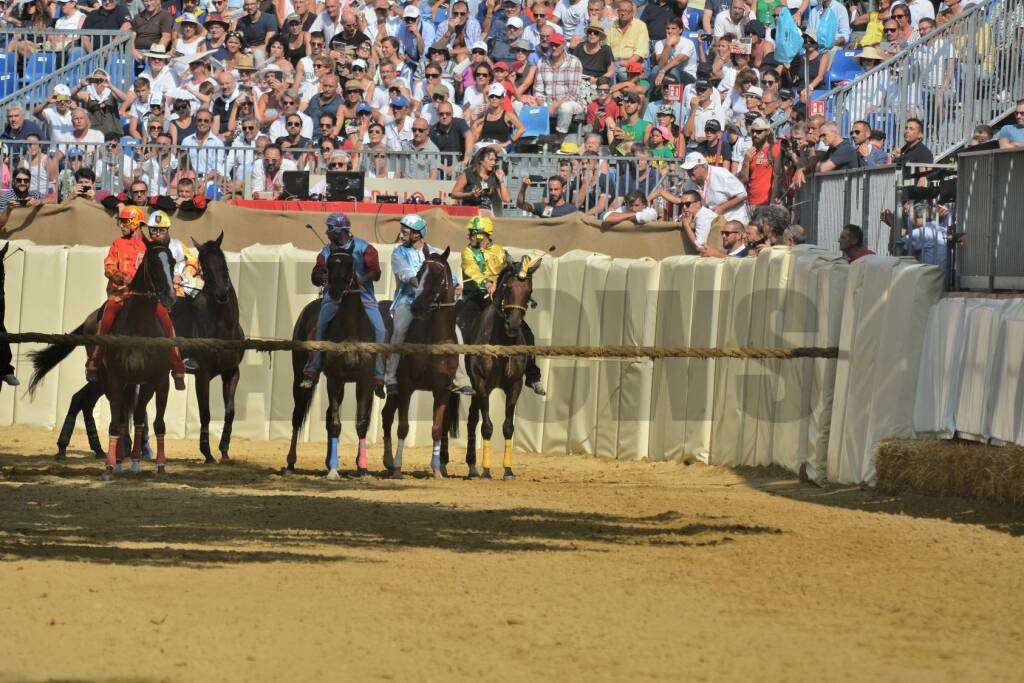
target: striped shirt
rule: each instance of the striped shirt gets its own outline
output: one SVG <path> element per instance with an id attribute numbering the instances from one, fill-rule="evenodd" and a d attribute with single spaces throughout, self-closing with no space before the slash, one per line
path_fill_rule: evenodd
<path id="1" fill-rule="evenodd" d="M 7 189 L 0 192 L 0 212 L 6 211 L 10 205 L 21 206 L 21 200 L 31 198 L 40 199 L 44 198 L 37 191 L 30 191 L 23 195 L 19 194 L 13 189 Z"/>
<path id="2" fill-rule="evenodd" d="M 570 54 L 565 54 L 557 66 L 553 64 L 550 59 L 545 58 L 539 62 L 534 87 L 535 96 L 546 104 L 552 104 L 563 99 L 575 100 L 579 92 L 582 75 L 582 64 L 578 58 Z"/>

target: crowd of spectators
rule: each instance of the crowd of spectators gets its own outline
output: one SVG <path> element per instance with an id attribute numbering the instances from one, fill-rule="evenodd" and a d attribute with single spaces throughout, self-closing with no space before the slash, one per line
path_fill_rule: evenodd
<path id="1" fill-rule="evenodd" d="M 864 119 L 852 123 L 849 140 L 812 106 L 814 91 L 825 88 L 834 46 L 857 47 L 867 69 L 964 12 L 963 0 L 897 2 L 707 0 L 699 11 L 683 0 L 453 0 L 166 0 L 32 0 L 10 4 L 3 17 L 12 26 L 130 30 L 137 74 L 124 91 L 100 68 L 79 82 L 59 84 L 33 111 L 8 107 L 1 189 L 19 194 L 27 173 L 29 192 L 0 203 L 65 200 L 89 191 L 130 202 L 143 184 L 148 202 L 181 202 L 182 188 L 190 207 L 249 188 L 260 196 L 281 196 L 285 171 L 356 171 L 374 177 L 451 180 L 453 202 L 500 210 L 514 206 L 543 218 L 581 211 L 611 224 L 639 217 L 680 220 L 688 237 L 703 250 L 711 214 L 743 228 L 722 233 L 749 246 L 752 218 L 786 201 L 811 173 L 893 163 L 931 163 L 934 157 L 922 140 L 927 122 L 911 117 L 899 143 Z M 557 175 L 518 174 L 519 194 L 510 191 L 507 152 L 541 150 L 525 136 L 524 109 L 547 108 L 551 133 L 544 143 L 560 155 Z M 55 51 L 71 59 L 96 47 L 87 36 L 12 40 L 7 47 L 22 63 L 38 50 Z M 777 57 L 775 40 L 785 24 L 801 30 L 803 52 L 785 64 Z M 952 54 L 942 54 L 926 85 L 937 99 L 948 90 Z M 997 133 L 1001 145 L 1024 145 L 1024 100 L 1015 122 Z M 776 225 L 762 234 L 765 241 L 784 239 Z"/>

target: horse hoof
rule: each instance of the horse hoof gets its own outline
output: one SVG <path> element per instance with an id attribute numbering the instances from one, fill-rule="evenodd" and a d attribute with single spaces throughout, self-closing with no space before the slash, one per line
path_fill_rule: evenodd
<path id="1" fill-rule="evenodd" d="M 446 478 L 445 473 L 440 469 L 432 469 L 432 475 L 433 479 L 438 480 L 442 480 Z"/>
<path id="2" fill-rule="evenodd" d="M 327 474 L 326 477 L 327 480 L 334 481 L 340 480 L 341 477 L 336 469 L 330 469 Z"/>
<path id="3" fill-rule="evenodd" d="M 113 472 L 118 473 L 122 472 L 123 467 L 121 462 L 118 462 L 113 468 Z"/>
<path id="4" fill-rule="evenodd" d="M 491 480 L 492 478 L 490 468 L 484 468 L 481 475 L 481 479 Z"/>
<path id="5" fill-rule="evenodd" d="M 112 470 L 108 468 L 108 469 L 103 472 L 100 477 L 102 481 L 111 481 L 115 478 Z"/>
<path id="6" fill-rule="evenodd" d="M 131 470 L 133 474 L 140 474 L 142 470 L 140 460 L 134 459 L 133 458 L 131 466 Z"/>
<path id="7" fill-rule="evenodd" d="M 404 477 L 403 473 L 402 473 L 401 469 L 396 468 L 392 468 L 390 476 L 391 479 L 403 479 Z"/>
<path id="8" fill-rule="evenodd" d="M 203 464 L 206 465 L 216 464 L 218 462 L 213 457 L 209 455 L 205 455 L 204 458 L 205 458 Z"/>
<path id="9" fill-rule="evenodd" d="M 66 448 L 64 447 L 59 447 L 58 451 L 53 458 L 57 461 L 62 461 L 67 459 Z"/>
<path id="10" fill-rule="evenodd" d="M 165 479 L 169 476 L 166 471 L 163 467 L 157 469 L 154 475 L 156 479 Z"/>
<path id="11" fill-rule="evenodd" d="M 372 476 L 370 472 L 369 472 L 367 468 L 359 468 L 356 474 L 357 478 L 364 479 L 371 478 Z"/>
<path id="12" fill-rule="evenodd" d="M 447 478 L 449 475 L 448 476 L 447 466 L 442 464 L 440 468 L 440 472 L 443 478 Z"/>
<path id="13" fill-rule="evenodd" d="M 470 479 L 475 479 L 480 477 L 480 474 L 478 470 L 475 465 L 469 467 L 467 478 Z"/>
<path id="14" fill-rule="evenodd" d="M 221 458 L 220 460 L 221 464 L 227 464 L 231 462 L 231 460 L 229 456 L 226 452 L 221 452 Z"/>
<path id="15" fill-rule="evenodd" d="M 510 468 L 505 468 L 504 474 L 503 476 L 503 480 L 508 481 L 515 480 L 516 476 L 515 475 Z"/>
<path id="16" fill-rule="evenodd" d="M 289 467 L 285 467 L 280 472 L 281 476 L 285 477 L 289 477 L 295 474 L 294 470 Z"/>
<path id="17" fill-rule="evenodd" d="M 94 459 L 99 460 L 105 460 L 107 456 L 106 453 L 101 450 L 93 450 Z"/>

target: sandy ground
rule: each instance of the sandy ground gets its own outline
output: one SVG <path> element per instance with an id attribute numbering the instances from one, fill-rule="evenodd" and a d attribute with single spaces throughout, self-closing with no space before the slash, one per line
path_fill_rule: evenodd
<path id="1" fill-rule="evenodd" d="M 235 465 L 201 467 L 193 443 L 169 442 L 171 479 L 156 483 L 149 463 L 141 476 L 124 475 L 110 485 L 98 482 L 99 464 L 81 454 L 55 464 L 53 432 L 17 427 L 1 429 L 0 463 L 9 471 L 0 492 L 0 680 L 587 680 L 1021 680 L 1024 672 L 1024 513 L 960 501 L 884 497 L 856 489 L 819 490 L 773 470 L 735 471 L 671 463 L 619 462 L 583 457 L 517 456 L 518 481 L 323 481 L 312 468 L 293 478 L 278 476 L 286 444 L 235 442 Z M 300 466 L 314 468 L 322 459 L 322 446 L 308 446 L 300 455 Z M 428 453 L 416 450 L 406 463 L 425 472 Z M 352 447 L 345 448 L 344 463 L 351 467 Z"/>

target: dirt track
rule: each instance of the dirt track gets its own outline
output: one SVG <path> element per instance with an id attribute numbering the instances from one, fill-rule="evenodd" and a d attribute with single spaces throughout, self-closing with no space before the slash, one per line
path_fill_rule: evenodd
<path id="1" fill-rule="evenodd" d="M 195 463 L 196 444 L 169 442 L 171 480 L 157 484 L 147 462 L 144 475 L 101 484 L 97 462 L 78 455 L 61 465 L 51 459 L 55 434 L 41 429 L 2 428 L 0 466 L 16 468 L 0 486 L 0 680 L 92 679 L 159 680 L 351 680 L 546 679 L 851 680 L 934 679 L 1021 680 L 1024 658 L 1024 514 L 961 502 L 918 498 L 885 499 L 856 489 L 826 491 L 799 484 L 774 471 L 735 471 L 670 463 L 618 462 L 592 458 L 517 455 L 518 481 L 323 481 L 311 469 L 291 480 L 273 474 L 283 458 L 284 444 L 236 442 L 237 464 L 205 468 Z M 322 463 L 322 446 L 309 446 L 300 453 L 300 467 Z M 406 459 L 412 469 L 425 469 L 429 453 L 420 449 Z M 353 448 L 344 448 L 343 463 L 351 467 Z"/>

